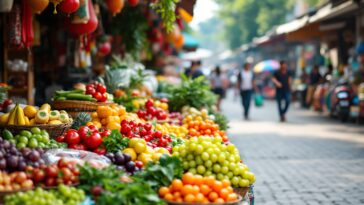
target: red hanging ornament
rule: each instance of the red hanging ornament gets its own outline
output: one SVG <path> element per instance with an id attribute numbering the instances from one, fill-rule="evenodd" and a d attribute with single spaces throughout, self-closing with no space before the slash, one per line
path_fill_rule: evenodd
<path id="1" fill-rule="evenodd" d="M 68 14 L 68 15 L 77 11 L 77 10 L 80 6 L 80 1 L 78 0 L 65 0 L 61 2 L 58 7 L 61 12 Z"/>
<path id="2" fill-rule="evenodd" d="M 108 8 L 114 16 L 118 13 L 120 13 L 124 6 L 124 0 L 106 0 L 106 3 Z"/>
<path id="3" fill-rule="evenodd" d="M 133 7 L 137 6 L 139 4 L 139 0 L 128 0 L 128 4 Z"/>
<path id="4" fill-rule="evenodd" d="M 88 0 L 88 6 L 90 17 L 87 23 L 83 24 L 81 23 L 79 24 L 69 23 L 69 31 L 74 34 L 78 35 L 89 34 L 95 31 L 98 25 L 98 21 L 92 2 L 92 0 Z"/>
<path id="5" fill-rule="evenodd" d="M 104 56 L 108 55 L 111 51 L 111 45 L 109 41 L 107 41 L 99 45 L 98 50 L 99 53 L 103 56 Z"/>

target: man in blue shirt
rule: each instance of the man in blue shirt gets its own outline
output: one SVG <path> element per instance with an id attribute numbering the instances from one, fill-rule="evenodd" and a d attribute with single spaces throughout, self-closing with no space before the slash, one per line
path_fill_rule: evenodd
<path id="1" fill-rule="evenodd" d="M 288 70 L 287 69 L 287 65 L 285 61 L 280 61 L 280 67 L 278 71 L 274 73 L 272 80 L 276 87 L 276 98 L 280 117 L 280 121 L 282 122 L 286 121 L 286 113 L 288 110 L 290 102 L 291 94 L 291 90 L 292 78 Z M 284 106 L 283 104 L 284 101 Z"/>

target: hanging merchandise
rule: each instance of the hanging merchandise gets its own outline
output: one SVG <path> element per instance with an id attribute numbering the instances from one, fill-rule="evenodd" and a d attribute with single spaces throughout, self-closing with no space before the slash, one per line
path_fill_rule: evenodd
<path id="1" fill-rule="evenodd" d="M 44 9 L 46 9 L 49 3 L 49 0 L 29 0 L 29 5 L 34 13 L 40 14 Z"/>
<path id="2" fill-rule="evenodd" d="M 10 12 L 12 10 L 13 4 L 13 0 L 3 0 L 1 1 L 0 2 L 0 12 Z"/>
<path id="3" fill-rule="evenodd" d="M 30 48 L 32 45 L 34 39 L 33 24 L 33 18 L 31 8 L 28 3 L 28 1 L 22 1 L 22 41 L 24 46 L 28 48 Z"/>
<path id="4" fill-rule="evenodd" d="M 9 27 L 8 25 L 9 33 L 9 43 L 11 47 L 13 47 L 20 48 L 22 44 L 22 28 L 21 13 L 21 9 L 19 4 L 15 4 L 13 8 L 10 13 L 9 18 Z"/>
<path id="5" fill-rule="evenodd" d="M 174 43 L 175 48 L 177 49 L 181 49 L 182 48 L 184 43 L 184 39 L 183 35 L 179 35 L 181 36 L 178 36 Z"/>
<path id="6" fill-rule="evenodd" d="M 106 2 L 108 9 L 112 12 L 113 16 L 114 16 L 119 13 L 120 13 L 124 6 L 124 0 L 106 0 Z"/>
<path id="7" fill-rule="evenodd" d="M 61 3 L 63 0 L 49 0 L 53 3 L 54 7 L 54 12 L 52 13 L 57 14 L 57 5 Z"/>
<path id="8" fill-rule="evenodd" d="M 139 4 L 139 0 L 128 0 L 128 4 L 133 7 L 137 6 Z"/>
<path id="9" fill-rule="evenodd" d="M 80 0 L 63 0 L 59 5 L 59 7 L 58 7 L 60 11 L 69 15 L 72 13 L 76 12 L 80 7 Z"/>
<path id="10" fill-rule="evenodd" d="M 99 44 L 98 48 L 98 52 L 101 56 L 105 56 L 109 54 L 111 51 L 111 45 L 109 41 L 105 41 L 107 42 L 104 42 L 100 44 Z"/>
<path id="11" fill-rule="evenodd" d="M 79 35 L 89 34 L 95 31 L 98 25 L 98 20 L 94 10 L 94 8 L 91 0 L 88 0 L 87 4 L 86 4 L 88 7 L 89 16 L 89 20 L 85 23 L 75 23 L 72 21 L 73 22 L 69 24 L 69 31 L 74 34 Z M 83 17 L 81 17 L 79 11 L 74 14 L 80 16 L 76 18 Z M 80 6 L 80 8 L 79 10 L 82 8 Z"/>
<path id="12" fill-rule="evenodd" d="M 84 24 L 88 22 L 90 17 L 88 6 L 88 0 L 80 0 L 80 5 L 78 9 L 72 16 L 72 21 L 70 21 L 74 24 L 79 24 L 83 23 Z"/>

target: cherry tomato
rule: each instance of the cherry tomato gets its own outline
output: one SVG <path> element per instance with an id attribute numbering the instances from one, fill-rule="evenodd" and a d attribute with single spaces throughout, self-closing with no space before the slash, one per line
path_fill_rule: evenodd
<path id="1" fill-rule="evenodd" d="M 38 182 L 42 182 L 45 178 L 45 176 L 46 176 L 44 171 L 40 169 L 37 169 L 33 170 L 33 177 L 34 181 L 40 183 Z"/>
<path id="2" fill-rule="evenodd" d="M 121 133 L 124 134 L 126 134 L 130 132 L 131 131 L 131 127 L 127 124 L 123 124 L 125 125 L 122 125 L 121 129 Z"/>
<path id="3" fill-rule="evenodd" d="M 144 165 L 143 162 L 139 161 L 136 161 L 135 164 L 135 166 L 139 168 L 143 168 Z"/>
<path id="4" fill-rule="evenodd" d="M 60 171 L 62 174 L 62 179 L 65 181 L 70 181 L 73 175 L 73 174 L 69 168 L 65 167 L 63 167 L 63 169 L 62 167 Z"/>
<path id="5" fill-rule="evenodd" d="M 106 93 L 105 93 L 101 94 L 101 96 L 99 102 L 106 102 L 108 99 L 108 97 Z"/>
<path id="6" fill-rule="evenodd" d="M 57 139 L 54 139 L 58 142 L 64 142 L 65 140 L 65 136 L 62 135 L 55 138 Z"/>
<path id="7" fill-rule="evenodd" d="M 152 137 L 151 135 L 147 135 L 143 137 L 146 142 L 147 142 L 151 141 Z"/>
<path id="8" fill-rule="evenodd" d="M 96 91 L 101 93 L 102 94 L 106 93 L 106 89 L 107 90 L 105 85 L 104 85 L 100 83 L 98 85 L 97 83 L 96 90 Z"/>
<path id="9" fill-rule="evenodd" d="M 167 144 L 167 140 L 163 139 L 165 138 L 160 138 L 162 139 L 159 139 L 158 144 L 159 147 L 165 147 Z"/>
<path id="10" fill-rule="evenodd" d="M 139 110 L 137 112 L 138 117 L 144 119 L 145 119 L 146 113 L 145 111 Z"/>
<path id="11" fill-rule="evenodd" d="M 107 151 L 103 146 L 101 146 L 92 151 L 100 155 L 105 155 Z"/>
<path id="12" fill-rule="evenodd" d="M 145 108 L 149 108 L 153 107 L 154 103 L 155 102 L 151 99 L 148 99 L 145 104 Z"/>
<path id="13" fill-rule="evenodd" d="M 83 144 L 73 144 L 68 147 L 71 149 L 82 150 L 86 150 L 86 146 Z"/>
<path id="14" fill-rule="evenodd" d="M 51 177 L 56 178 L 58 175 L 58 170 L 57 166 L 50 166 L 46 168 L 45 167 L 45 172 L 47 177 L 50 178 L 50 177 L 53 178 Z"/>
<path id="15" fill-rule="evenodd" d="M 56 186 L 56 178 L 47 178 L 45 182 L 45 184 L 47 187 L 51 187 Z"/>
<path id="16" fill-rule="evenodd" d="M 68 142 L 66 143 L 70 145 L 74 144 L 78 144 L 80 141 L 80 137 L 77 131 L 78 130 L 71 129 L 69 130 L 68 130 L 65 136 L 65 141 Z"/>
<path id="17" fill-rule="evenodd" d="M 161 131 L 155 131 L 154 133 L 154 137 L 157 138 L 162 138 L 163 134 Z"/>
<path id="18" fill-rule="evenodd" d="M 144 125 L 144 129 L 148 131 L 150 131 L 152 128 L 152 124 L 148 123 L 145 123 Z"/>
<path id="19" fill-rule="evenodd" d="M 69 167 L 69 163 L 67 162 L 68 161 L 63 158 L 61 158 L 58 162 L 57 164 L 59 168 L 68 167 Z"/>

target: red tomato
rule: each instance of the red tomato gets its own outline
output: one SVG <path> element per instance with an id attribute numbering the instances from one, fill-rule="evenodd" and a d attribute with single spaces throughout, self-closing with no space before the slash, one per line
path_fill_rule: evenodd
<path id="1" fill-rule="evenodd" d="M 95 125 L 90 125 L 88 126 L 92 133 L 98 133 L 99 130 L 98 129 Z"/>
<path id="2" fill-rule="evenodd" d="M 101 132 L 100 133 L 101 137 L 103 138 L 110 135 L 111 133 L 111 131 L 107 129 L 106 129 Z"/>
<path id="3" fill-rule="evenodd" d="M 126 134 L 130 132 L 131 131 L 131 127 L 127 124 L 123 124 L 125 125 L 122 125 L 121 129 L 121 133 L 124 134 Z"/>
<path id="4" fill-rule="evenodd" d="M 58 162 L 57 164 L 59 168 L 68 167 L 69 165 L 69 163 L 67 162 L 68 161 L 63 158 L 61 158 Z"/>
<path id="5" fill-rule="evenodd" d="M 72 178 L 73 174 L 69 168 L 65 167 L 63 167 L 63 169 L 62 167 L 60 171 L 62 174 L 62 179 L 65 181 L 70 181 Z"/>
<path id="6" fill-rule="evenodd" d="M 78 130 L 71 129 L 69 130 L 68 130 L 65 136 L 65 140 L 67 144 L 71 145 L 74 144 L 78 144 L 80 141 L 80 137 L 77 131 Z"/>
<path id="7" fill-rule="evenodd" d="M 150 131 L 152 128 L 152 124 L 148 123 L 144 124 L 144 129 L 148 131 Z"/>
<path id="8" fill-rule="evenodd" d="M 148 108 L 149 108 L 153 107 L 154 103 L 155 102 L 151 99 L 148 99 L 146 103 L 145 102 L 145 107 Z"/>
<path id="9" fill-rule="evenodd" d="M 83 126 L 79 128 L 78 133 L 83 141 L 85 140 L 85 138 L 91 135 L 93 131 L 91 131 L 91 129 L 87 126 Z"/>
<path id="10" fill-rule="evenodd" d="M 46 176 L 44 171 L 39 169 L 35 169 L 34 171 L 33 169 L 33 180 L 36 182 L 41 182 L 45 179 L 45 175 Z"/>
<path id="11" fill-rule="evenodd" d="M 108 99 L 108 97 L 106 93 L 105 93 L 101 94 L 101 96 L 99 102 L 106 102 Z"/>
<path id="12" fill-rule="evenodd" d="M 105 85 L 104 85 L 100 83 L 98 84 L 97 84 L 96 88 L 97 92 L 100 92 L 102 94 L 106 93 L 106 89 L 107 90 Z"/>
<path id="13" fill-rule="evenodd" d="M 147 142 L 151 141 L 152 137 L 153 136 L 147 135 L 143 137 L 146 142 Z"/>
<path id="14" fill-rule="evenodd" d="M 47 187 L 51 187 L 56 186 L 56 178 L 47 178 L 45 182 L 45 184 Z"/>
<path id="15" fill-rule="evenodd" d="M 154 137 L 157 138 L 162 138 L 163 134 L 161 131 L 155 131 L 154 133 Z"/>
<path id="16" fill-rule="evenodd" d="M 104 147 L 101 146 L 92 151 L 100 155 L 105 155 L 107 151 Z"/>
<path id="17" fill-rule="evenodd" d="M 93 98 L 95 98 L 99 103 L 102 97 L 102 94 L 100 92 L 96 92 L 93 94 Z"/>
<path id="18" fill-rule="evenodd" d="M 167 140 L 163 139 L 165 138 L 160 138 L 162 139 L 159 139 L 158 144 L 159 147 L 165 147 L 167 144 Z"/>
<path id="19" fill-rule="evenodd" d="M 94 95 L 96 92 L 95 88 L 89 85 L 87 85 L 86 88 L 86 94 Z"/>
<path id="20" fill-rule="evenodd" d="M 102 143 L 102 138 L 100 134 L 98 133 L 93 133 L 93 134 L 86 138 L 85 143 L 86 147 L 90 149 L 95 149 L 99 147 Z"/>
<path id="21" fill-rule="evenodd" d="M 62 135 L 55 138 L 57 139 L 54 139 L 58 142 L 64 142 L 65 140 L 65 136 Z"/>
<path id="22" fill-rule="evenodd" d="M 45 171 L 47 177 L 50 178 L 56 178 L 58 175 L 58 170 L 57 166 L 50 166 L 46 168 Z"/>

